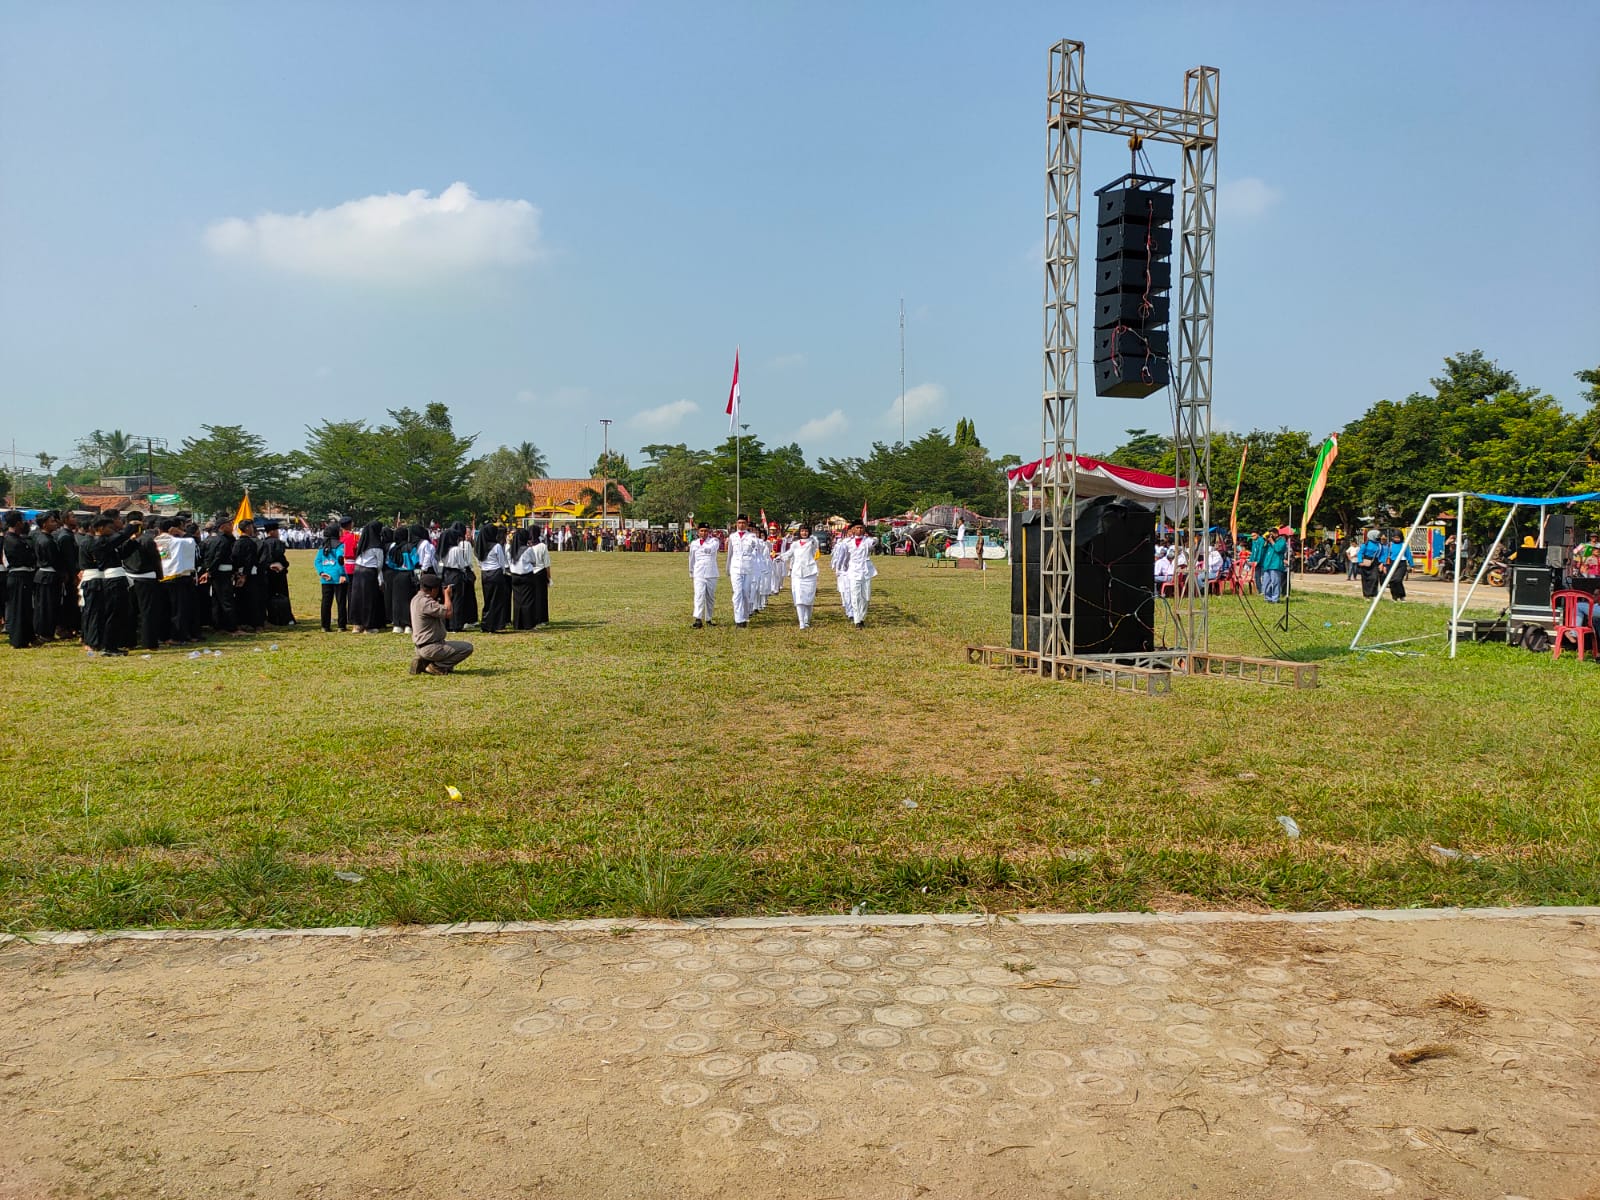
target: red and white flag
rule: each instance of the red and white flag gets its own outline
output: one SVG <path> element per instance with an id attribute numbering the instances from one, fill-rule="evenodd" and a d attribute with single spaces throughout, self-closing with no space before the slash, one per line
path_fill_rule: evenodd
<path id="1" fill-rule="evenodd" d="M 736 352 L 733 377 L 726 409 L 730 419 L 729 430 L 730 435 L 735 434 L 739 423 L 740 395 L 739 368 L 739 352 L 737 347 Z"/>
<path id="2" fill-rule="evenodd" d="M 865 526 L 868 522 L 868 504 L 864 499 L 861 517 L 861 523 Z"/>

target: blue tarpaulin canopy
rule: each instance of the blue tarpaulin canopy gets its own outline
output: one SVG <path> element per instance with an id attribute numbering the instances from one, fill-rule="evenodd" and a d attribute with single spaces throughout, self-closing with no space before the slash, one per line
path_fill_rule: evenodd
<path id="1" fill-rule="evenodd" d="M 1558 497 L 1533 498 L 1481 493 L 1474 494 L 1477 498 L 1496 503 L 1535 506 L 1549 506 L 1600 499 L 1600 492 L 1589 492 L 1580 494 Z"/>

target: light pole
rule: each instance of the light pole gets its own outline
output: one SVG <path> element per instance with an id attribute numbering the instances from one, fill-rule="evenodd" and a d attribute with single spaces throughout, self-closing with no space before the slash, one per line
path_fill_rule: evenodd
<path id="1" fill-rule="evenodd" d="M 600 419 L 603 429 L 602 478 L 602 523 L 603 527 L 608 521 L 609 497 L 609 429 L 612 419 Z"/>

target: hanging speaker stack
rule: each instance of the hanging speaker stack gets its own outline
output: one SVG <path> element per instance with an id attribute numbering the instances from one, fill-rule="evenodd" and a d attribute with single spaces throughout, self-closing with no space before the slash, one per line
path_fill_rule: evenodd
<path id="1" fill-rule="evenodd" d="M 1129 174 L 1098 190 L 1099 206 L 1095 276 L 1094 335 L 1095 394 L 1102 397 L 1142 398 L 1170 384 L 1169 322 L 1174 183 L 1172 179 Z"/>

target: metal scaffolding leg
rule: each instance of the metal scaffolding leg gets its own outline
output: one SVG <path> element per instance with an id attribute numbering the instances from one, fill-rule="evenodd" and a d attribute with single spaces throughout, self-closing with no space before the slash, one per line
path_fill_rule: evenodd
<path id="1" fill-rule="evenodd" d="M 1076 473 L 1062 469 L 1062 463 L 1076 460 L 1078 427 L 1077 396 L 1078 255 L 1081 190 L 1081 144 L 1083 43 L 1063 40 L 1050 50 L 1044 324 L 1042 457 L 1046 460 L 1043 483 L 1040 668 L 1046 674 L 1050 657 L 1074 655 L 1077 628 L 1073 592 Z"/>
<path id="2" fill-rule="evenodd" d="M 1217 177 L 1218 73 L 1215 68 L 1199 67 L 1185 73 L 1185 108 L 1195 119 L 1196 129 L 1182 144 L 1182 212 L 1179 337 L 1175 400 L 1178 476 L 1187 482 L 1185 527 L 1191 563 L 1196 569 L 1206 561 L 1210 531 L 1209 492 L 1211 437 L 1214 276 L 1214 239 Z M 1180 632 L 1185 648 L 1202 651 L 1208 650 L 1208 588 L 1190 588 L 1180 615 Z"/>

